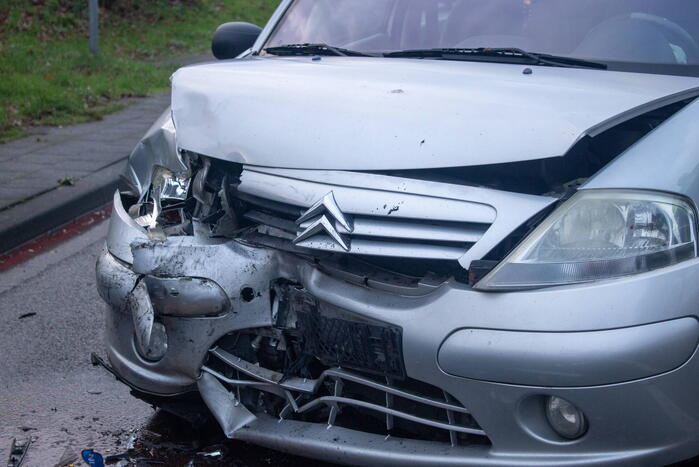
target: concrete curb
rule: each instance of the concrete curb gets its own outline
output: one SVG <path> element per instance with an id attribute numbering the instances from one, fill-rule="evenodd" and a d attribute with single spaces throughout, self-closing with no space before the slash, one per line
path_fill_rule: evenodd
<path id="1" fill-rule="evenodd" d="M 119 176 L 124 172 L 126 158 L 99 170 L 81 179 L 73 186 L 63 186 L 42 194 L 22 204 L 13 207 L 0 213 L 0 253 L 5 253 L 42 234 L 61 226 L 81 215 L 112 201 L 114 192 L 118 187 Z"/>

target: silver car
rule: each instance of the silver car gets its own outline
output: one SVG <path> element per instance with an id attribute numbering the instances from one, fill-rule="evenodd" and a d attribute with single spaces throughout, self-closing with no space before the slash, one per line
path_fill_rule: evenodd
<path id="1" fill-rule="evenodd" d="M 697 207 L 699 191 L 699 10 L 694 0 L 284 0 L 264 29 L 245 23 L 226 23 L 214 35 L 216 62 L 182 68 L 172 76 L 172 106 L 151 129 L 131 155 L 122 190 L 116 193 L 107 246 L 97 265 L 99 290 L 107 304 L 107 367 L 140 397 L 184 416 L 206 406 L 228 437 L 328 461 L 375 465 L 661 465 L 699 456 L 699 261 L 697 257 Z"/>

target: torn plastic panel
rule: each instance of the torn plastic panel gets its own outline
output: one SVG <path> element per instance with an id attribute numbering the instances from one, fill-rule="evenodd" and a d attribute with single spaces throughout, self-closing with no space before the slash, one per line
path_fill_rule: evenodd
<path id="1" fill-rule="evenodd" d="M 227 437 L 232 438 L 236 431 L 247 425 L 257 418 L 243 405 L 236 399 L 235 395 L 230 392 L 214 377 L 204 372 L 201 376 L 198 382 L 198 388 L 202 398 L 211 411 Z"/>

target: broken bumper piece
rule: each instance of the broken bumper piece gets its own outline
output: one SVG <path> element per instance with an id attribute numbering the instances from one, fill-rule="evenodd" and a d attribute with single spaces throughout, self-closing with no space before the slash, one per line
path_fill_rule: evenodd
<path id="1" fill-rule="evenodd" d="M 489 346 L 482 358 L 496 361 L 502 347 L 513 358 L 517 342 L 531 342 L 531 332 L 577 332 L 578 341 L 590 354 L 605 330 L 634 327 L 638 306 L 669 307 L 667 300 L 694 286 L 692 270 L 681 265 L 663 272 L 596 285 L 506 294 L 484 294 L 453 280 L 416 286 L 410 293 L 400 294 L 350 280 L 293 253 L 232 241 L 181 236 L 153 242 L 134 226 L 117 198 L 108 244 L 97 265 L 99 291 L 107 304 L 107 355 L 114 372 L 139 391 L 164 397 L 197 391 L 229 437 L 299 454 L 347 464 L 416 465 L 620 465 L 663 464 L 682 459 L 697 442 L 697 418 L 686 412 L 675 412 L 665 401 L 674 400 L 678 407 L 695 407 L 694 389 L 699 382 L 699 359 L 695 358 L 696 324 L 693 320 L 672 322 L 663 338 L 649 339 L 638 351 L 639 355 L 665 354 L 664 358 L 605 362 L 605 372 L 590 385 L 577 375 L 566 351 L 557 358 L 520 348 L 522 362 L 538 372 L 532 386 L 532 373 L 522 372 L 527 378 L 496 383 L 498 372 L 479 366 L 475 377 L 463 377 L 472 367 L 458 360 L 459 346 L 454 346 L 448 336 L 464 336 L 468 329 L 492 329 L 508 340 Z M 573 442 L 558 438 L 546 421 L 544 402 L 549 395 L 563 398 L 582 410 L 590 425 L 587 434 Z M 579 310 L 576 329 L 558 330 L 556 317 L 565 310 Z M 672 306 L 692 314 L 690 302 L 677 300 Z M 160 354 L 148 349 L 159 342 L 167 342 Z M 627 300 L 636 296 L 645 297 L 643 303 Z M 617 375 L 633 375 L 620 383 Z M 449 365 L 450 375 L 439 365 Z"/>

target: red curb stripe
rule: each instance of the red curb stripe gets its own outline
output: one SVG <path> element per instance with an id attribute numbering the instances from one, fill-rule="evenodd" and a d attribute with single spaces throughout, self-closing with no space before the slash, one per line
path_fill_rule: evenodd
<path id="1" fill-rule="evenodd" d="M 109 218 L 112 210 L 112 202 L 100 208 L 83 215 L 18 247 L 4 255 L 0 255 L 0 273 L 8 270 L 60 244 L 93 228 Z"/>

